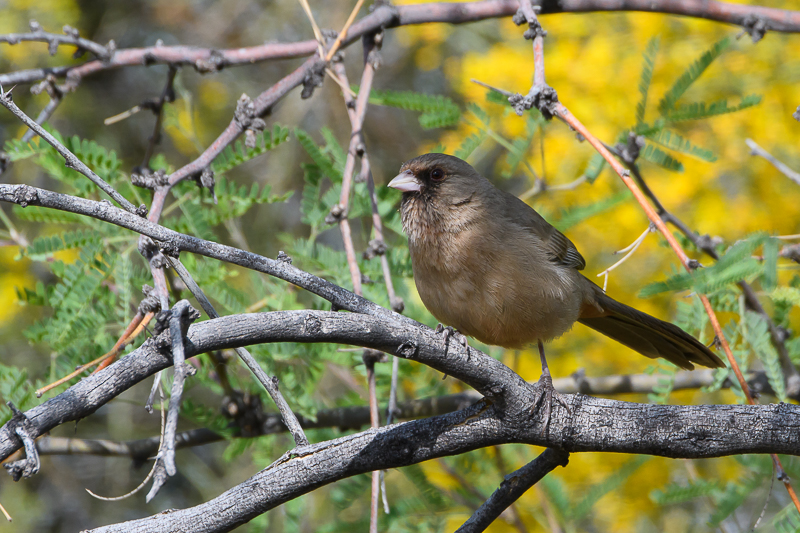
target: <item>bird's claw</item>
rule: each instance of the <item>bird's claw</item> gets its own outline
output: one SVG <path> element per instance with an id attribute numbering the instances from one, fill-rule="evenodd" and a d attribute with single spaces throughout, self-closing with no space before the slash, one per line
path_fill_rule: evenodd
<path id="1" fill-rule="evenodd" d="M 468 341 L 466 336 L 465 336 L 457 330 L 450 326 L 443 326 L 440 322 L 435 329 L 436 334 L 443 334 L 443 340 L 446 348 L 447 348 L 449 339 L 450 337 L 454 337 L 464 348 L 468 353 Z"/>
<path id="2" fill-rule="evenodd" d="M 546 370 L 541 376 L 536 385 L 536 392 L 531 410 L 531 414 L 540 409 L 544 409 L 541 415 L 541 422 L 544 433 L 548 428 L 551 416 L 553 401 L 554 399 L 564 407 L 568 412 L 571 412 L 568 404 L 561 393 L 555 390 L 549 370 Z"/>

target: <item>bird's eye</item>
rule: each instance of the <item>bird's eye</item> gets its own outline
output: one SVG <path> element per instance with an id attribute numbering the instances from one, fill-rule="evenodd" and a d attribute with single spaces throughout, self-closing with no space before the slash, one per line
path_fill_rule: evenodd
<path id="1" fill-rule="evenodd" d="M 441 168 L 436 168 L 432 170 L 430 175 L 433 180 L 439 181 L 443 179 L 444 177 L 444 172 Z"/>

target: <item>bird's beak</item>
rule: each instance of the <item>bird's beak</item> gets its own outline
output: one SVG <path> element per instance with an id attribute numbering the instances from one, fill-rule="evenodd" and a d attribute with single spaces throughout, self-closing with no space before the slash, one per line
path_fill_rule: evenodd
<path id="1" fill-rule="evenodd" d="M 417 192 L 421 190 L 422 184 L 415 176 L 413 172 L 409 169 L 397 175 L 394 179 L 389 182 L 387 186 L 403 192 Z"/>

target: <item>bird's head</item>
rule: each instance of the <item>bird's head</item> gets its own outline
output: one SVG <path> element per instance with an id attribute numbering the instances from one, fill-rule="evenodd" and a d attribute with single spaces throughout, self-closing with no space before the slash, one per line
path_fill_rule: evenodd
<path id="1" fill-rule="evenodd" d="M 480 205 L 487 192 L 492 189 L 492 185 L 466 162 L 456 157 L 439 153 L 429 153 L 410 160 L 403 164 L 398 175 L 387 185 L 403 192 L 401 211 L 404 228 L 412 240 L 444 232 L 456 231 L 463 227 L 465 222 L 480 212 Z"/>
<path id="2" fill-rule="evenodd" d="M 477 173 L 474 168 L 464 161 L 456 157 L 439 153 L 431 153 L 419 156 L 404 163 L 401 167 L 400 173 L 387 185 L 404 193 L 404 199 L 410 196 L 418 197 L 424 201 L 435 199 L 439 203 L 445 205 L 456 203 L 461 201 L 488 185 L 488 181 Z"/>

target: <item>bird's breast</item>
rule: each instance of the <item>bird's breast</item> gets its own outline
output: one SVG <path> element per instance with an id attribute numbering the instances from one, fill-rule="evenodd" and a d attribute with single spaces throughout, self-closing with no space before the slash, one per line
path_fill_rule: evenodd
<path id="1" fill-rule="evenodd" d="M 519 348 L 540 339 L 547 340 L 559 336 L 569 329 L 578 317 L 582 296 L 576 281 L 577 271 L 549 263 L 539 241 L 529 233 L 516 231 L 484 221 L 462 221 L 458 231 L 430 231 L 422 238 L 413 238 L 409 233 L 409 244 L 416 286 L 424 304 L 439 321 L 488 344 Z"/>

